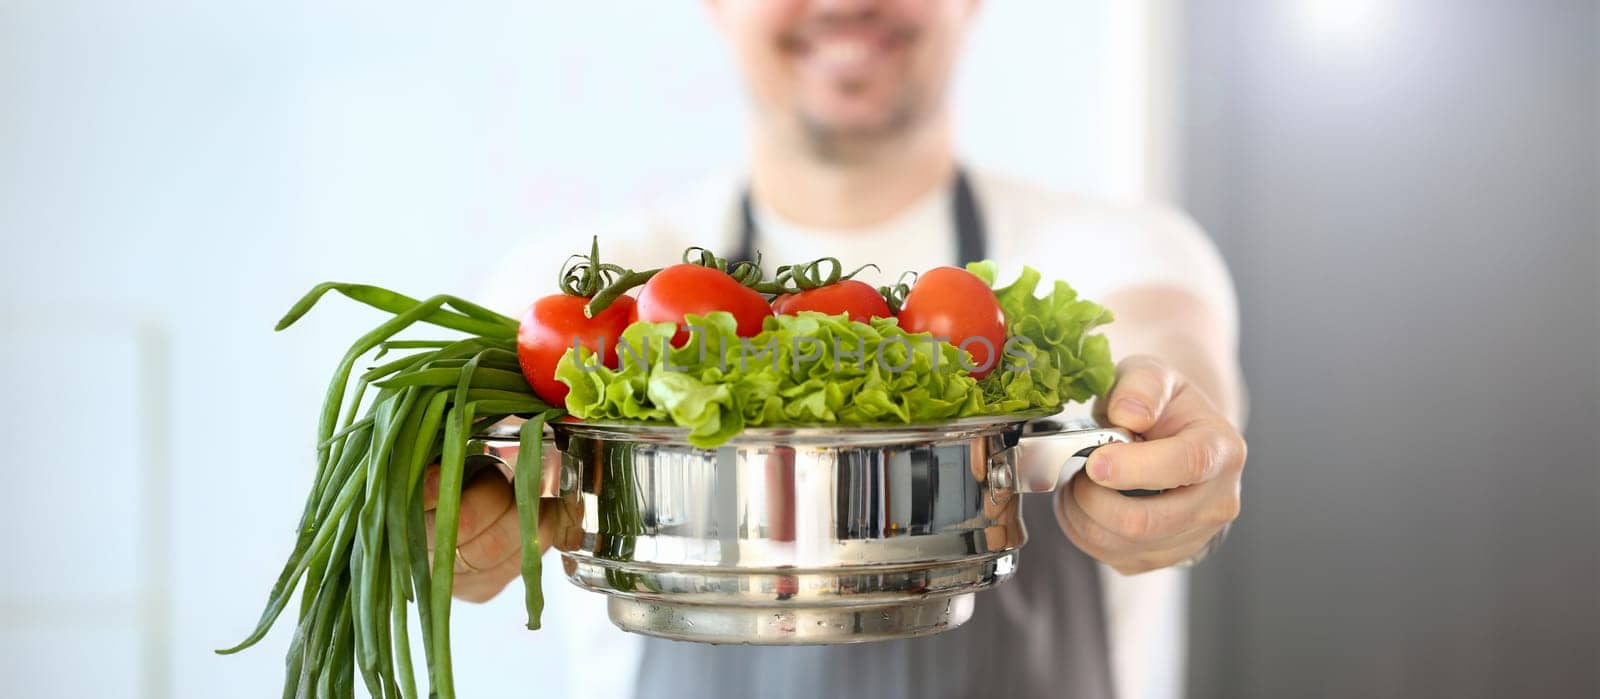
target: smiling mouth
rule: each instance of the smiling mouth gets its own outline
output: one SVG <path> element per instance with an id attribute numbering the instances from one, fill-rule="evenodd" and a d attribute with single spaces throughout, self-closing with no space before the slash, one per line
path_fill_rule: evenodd
<path id="1" fill-rule="evenodd" d="M 849 83 L 865 78 L 868 73 L 885 61 L 903 51 L 915 38 L 915 34 L 910 28 L 890 25 L 878 20 L 858 21 L 825 21 L 783 36 L 779 43 L 784 52 L 795 59 L 802 71 Z"/>

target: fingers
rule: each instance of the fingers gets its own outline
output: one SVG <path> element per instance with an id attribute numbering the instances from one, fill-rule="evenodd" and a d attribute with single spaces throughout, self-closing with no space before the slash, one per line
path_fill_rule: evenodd
<path id="1" fill-rule="evenodd" d="M 1205 548 L 1209 539 L 1202 537 L 1190 537 L 1162 548 L 1147 549 L 1122 547 L 1110 548 L 1100 547 L 1093 543 L 1095 534 L 1084 534 L 1080 523 L 1066 518 L 1062 511 L 1058 510 L 1058 520 L 1068 538 L 1076 546 L 1095 559 L 1109 566 L 1123 575 L 1134 575 L 1179 564 L 1191 558 Z"/>
<path id="2" fill-rule="evenodd" d="M 520 553 L 520 527 L 515 507 L 504 510 L 498 519 L 474 537 L 457 545 L 458 573 L 474 569 L 481 570 L 493 568 Z"/>
<path id="3" fill-rule="evenodd" d="M 1116 386 L 1097 409 L 1109 422 L 1141 434 L 1147 441 L 1106 445 L 1093 451 L 1083 471 L 1075 475 L 1056 500 L 1058 519 L 1070 539 L 1086 553 L 1128 575 L 1175 564 L 1194 556 L 1240 513 L 1239 483 L 1246 456 L 1245 442 L 1236 429 L 1199 390 L 1153 357 L 1132 357 L 1119 364 Z M 1116 491 L 1137 489 L 1167 491 L 1151 497 L 1127 497 Z"/>
<path id="4" fill-rule="evenodd" d="M 1191 531 L 1193 523 L 1193 501 L 1197 500 L 1198 488 L 1182 489 L 1151 497 L 1128 497 L 1092 483 L 1080 475 L 1069 482 L 1068 492 L 1061 497 L 1064 513 L 1086 537 L 1090 543 L 1104 549 L 1137 544 L 1146 548 L 1166 542 Z"/>
<path id="5" fill-rule="evenodd" d="M 477 475 L 462 489 L 457 538 L 458 548 L 472 541 L 489 529 L 509 511 L 514 514 L 512 486 L 495 471 L 485 471 Z M 428 487 L 428 478 L 425 474 L 423 485 L 423 494 L 426 511 L 425 517 L 430 551 L 433 547 L 434 531 L 434 513 L 432 507 L 427 507 Z M 437 495 L 437 477 L 434 481 L 434 499 L 436 505 Z"/>
<path id="6" fill-rule="evenodd" d="M 1146 436 L 1155 438 L 1142 442 L 1110 444 L 1095 450 L 1089 458 L 1085 470 L 1096 483 L 1117 490 L 1140 489 L 1165 490 L 1209 481 L 1224 473 L 1242 469 L 1245 458 L 1245 442 L 1234 427 L 1215 413 L 1207 400 L 1196 392 L 1180 388 Z"/>
<path id="7" fill-rule="evenodd" d="M 1134 356 L 1124 360 L 1118 365 L 1116 379 L 1112 390 L 1105 400 L 1102 412 L 1112 424 L 1140 434 L 1149 431 L 1164 412 L 1180 381 L 1177 374 L 1160 361 L 1148 356 Z"/>
<path id="8" fill-rule="evenodd" d="M 1237 436 L 1227 429 L 1216 427 L 1197 427 L 1169 438 L 1142 442 L 1109 445 L 1099 448 L 1090 456 L 1086 470 L 1095 483 L 1118 490 L 1144 489 L 1153 490 L 1166 490 L 1205 482 L 1214 478 L 1227 469 L 1242 464 L 1241 447 L 1236 446 Z"/>
<path id="9" fill-rule="evenodd" d="M 421 498 L 424 511 L 436 510 L 441 474 L 439 465 L 435 464 L 427 467 L 424 472 L 421 484 Z M 512 467 L 506 463 L 497 461 L 495 465 L 506 481 L 510 481 L 513 476 Z M 472 475 L 474 479 L 478 475 L 489 471 L 480 471 Z"/>
<path id="10" fill-rule="evenodd" d="M 1145 545 L 1166 543 L 1198 529 L 1219 528 L 1237 518 L 1240 506 L 1236 482 L 1219 480 L 1200 485 L 1174 489 L 1156 496 L 1130 497 L 1096 484 L 1080 474 L 1070 482 L 1064 497 L 1095 525 L 1122 542 L 1139 542 Z"/>
<path id="11" fill-rule="evenodd" d="M 522 560 L 519 523 L 514 507 L 509 509 L 494 524 L 472 540 L 458 545 L 453 595 L 461 600 L 478 603 L 487 601 L 497 595 L 512 581 L 520 577 Z M 581 519 L 581 505 L 574 506 L 563 500 L 548 498 L 541 501 L 539 528 L 540 556 L 553 546 L 568 551 L 581 544 L 582 532 L 578 524 Z"/>
<path id="12" fill-rule="evenodd" d="M 463 573 L 458 570 L 452 592 L 453 596 L 464 601 L 475 603 L 483 603 L 497 596 L 509 583 L 520 575 L 520 556 L 513 556 L 489 569 Z"/>
<path id="13" fill-rule="evenodd" d="M 1220 480 L 1201 485 L 1182 488 L 1157 496 L 1132 498 L 1095 484 L 1080 473 L 1056 499 L 1058 520 L 1069 538 L 1086 553 L 1127 575 L 1168 566 L 1186 560 L 1204 547 L 1239 511 L 1237 481 Z"/>
<path id="14" fill-rule="evenodd" d="M 427 467 L 424 472 L 421 485 L 421 495 L 423 511 L 428 512 L 436 509 L 441 476 L 440 467 L 435 464 Z"/>
<path id="15" fill-rule="evenodd" d="M 511 581 L 521 576 L 521 535 L 512 485 L 508 481 L 509 474 L 486 470 L 476 475 L 463 487 L 458 525 L 453 597 L 470 602 L 484 602 L 498 595 Z M 541 555 L 552 546 L 562 550 L 572 550 L 581 545 L 583 533 L 581 529 L 582 504 L 574 499 L 543 498 L 538 525 Z M 438 498 L 439 468 L 433 465 L 424 474 L 421 485 L 429 552 L 434 552 L 435 513 Z"/>

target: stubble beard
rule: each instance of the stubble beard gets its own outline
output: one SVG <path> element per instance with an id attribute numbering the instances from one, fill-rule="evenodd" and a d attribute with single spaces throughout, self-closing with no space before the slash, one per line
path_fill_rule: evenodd
<path id="1" fill-rule="evenodd" d="M 917 90 L 909 90 L 896 102 L 888 119 L 881 124 L 868 127 L 839 127 L 816 118 L 805 110 L 800 110 L 798 117 L 801 137 L 806 148 L 818 162 L 837 165 L 847 165 L 870 160 L 889 146 L 904 139 L 922 120 L 924 111 Z"/>

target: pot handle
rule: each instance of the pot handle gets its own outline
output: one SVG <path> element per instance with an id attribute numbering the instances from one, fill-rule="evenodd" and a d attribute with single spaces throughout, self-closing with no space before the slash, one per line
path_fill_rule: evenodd
<path id="1" fill-rule="evenodd" d="M 513 437 L 507 438 L 492 436 L 476 438 L 468 442 L 466 467 L 469 471 L 475 468 L 497 467 L 509 477 L 512 471 L 520 450 L 519 440 Z M 542 498 L 560 497 L 576 488 L 577 474 L 572 464 L 567 460 L 552 438 L 548 426 L 542 456 L 542 480 L 538 495 Z"/>
<path id="2" fill-rule="evenodd" d="M 1020 493 L 1033 493 L 1054 491 L 1062 487 L 1086 464 L 1088 456 L 1096 449 L 1108 443 L 1134 441 L 1134 435 L 1125 429 L 1106 426 L 1088 418 L 1068 419 L 1052 416 L 1028 421 L 1018 435 L 1021 442 L 1006 451 L 1006 459 L 1016 475 L 1015 490 Z M 1160 490 L 1122 490 L 1123 495 L 1134 497 L 1160 494 Z"/>

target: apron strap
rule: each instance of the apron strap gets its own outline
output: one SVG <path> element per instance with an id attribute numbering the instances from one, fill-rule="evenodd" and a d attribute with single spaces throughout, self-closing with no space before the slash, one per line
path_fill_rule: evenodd
<path id="1" fill-rule="evenodd" d="M 952 213 L 958 246 L 958 266 L 986 259 L 988 255 L 987 246 L 987 233 L 982 213 L 964 169 L 957 167 L 952 200 Z"/>
<path id="2" fill-rule="evenodd" d="M 987 258 L 987 233 L 983 217 L 965 169 L 958 166 L 953 180 L 951 217 L 954 233 L 957 239 L 957 266 Z M 754 254 L 754 243 L 757 232 L 749 188 L 747 184 L 741 191 L 739 206 L 739 233 L 733 253 L 726 258 L 732 264 L 742 261 L 750 261 Z"/>

